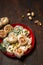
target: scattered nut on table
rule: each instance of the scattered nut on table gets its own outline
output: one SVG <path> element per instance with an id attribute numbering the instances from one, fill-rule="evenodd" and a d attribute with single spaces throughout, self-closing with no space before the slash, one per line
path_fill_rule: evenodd
<path id="1" fill-rule="evenodd" d="M 36 25 L 39 21 L 40 20 L 35 20 L 34 22 Z"/>
<path id="2" fill-rule="evenodd" d="M 30 10 L 27 14 L 27 15 L 30 21 L 31 20 L 32 20 L 35 15 L 35 14 L 32 10 L 32 13 Z"/>
<path id="3" fill-rule="evenodd" d="M 30 21 L 31 19 L 32 21 L 32 17 L 31 16 L 28 17 Z"/>
<path id="4" fill-rule="evenodd" d="M 35 16 L 35 13 L 33 12 L 31 12 L 31 16 Z"/>
<path id="5" fill-rule="evenodd" d="M 42 24 L 39 20 L 35 20 L 34 23 L 40 26 L 42 26 Z"/>
<path id="6" fill-rule="evenodd" d="M 28 13 L 27 12 L 27 16 L 30 16 L 32 14 Z"/>

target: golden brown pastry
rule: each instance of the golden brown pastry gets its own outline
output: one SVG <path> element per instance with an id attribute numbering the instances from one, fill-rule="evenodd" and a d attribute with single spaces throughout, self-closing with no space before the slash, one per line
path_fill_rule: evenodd
<path id="1" fill-rule="evenodd" d="M 28 41 L 27 40 L 25 35 L 21 34 L 18 36 L 18 42 L 22 45 L 26 45 Z"/>
<path id="2" fill-rule="evenodd" d="M 0 30 L 0 38 L 3 38 L 7 36 L 6 32 L 4 30 Z"/>
<path id="3" fill-rule="evenodd" d="M 21 58 L 22 55 L 23 57 L 24 53 L 19 47 L 18 49 L 17 49 L 14 51 L 12 52 L 14 53 L 16 57 Z"/>
<path id="4" fill-rule="evenodd" d="M 0 20 L 0 29 L 2 26 L 2 22 Z"/>
<path id="5" fill-rule="evenodd" d="M 9 24 L 8 24 L 4 27 L 4 31 L 6 31 L 8 33 L 12 31 L 13 29 L 13 27 Z"/>
<path id="6" fill-rule="evenodd" d="M 9 23 L 9 19 L 6 17 L 2 17 L 1 19 L 2 25 L 7 25 L 5 24 Z"/>
<path id="7" fill-rule="evenodd" d="M 17 36 L 14 35 L 14 32 L 10 32 L 8 36 L 8 42 L 11 43 L 15 43 L 17 40 Z"/>

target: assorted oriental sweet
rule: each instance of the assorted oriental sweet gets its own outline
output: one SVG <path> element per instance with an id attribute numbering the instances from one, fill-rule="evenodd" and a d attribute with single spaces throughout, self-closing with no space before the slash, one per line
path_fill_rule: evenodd
<path id="1" fill-rule="evenodd" d="M 30 37 L 30 31 L 27 29 L 19 25 L 17 25 L 14 27 L 11 26 L 11 25 L 7 25 L 4 27 L 4 31 L 6 31 L 8 33 L 6 37 L 3 39 L 2 44 L 3 47 L 7 49 L 5 50 L 10 53 L 15 55 L 16 57 L 21 58 L 27 50 L 32 48 L 32 43 L 31 45 L 32 41 L 32 37 Z"/>

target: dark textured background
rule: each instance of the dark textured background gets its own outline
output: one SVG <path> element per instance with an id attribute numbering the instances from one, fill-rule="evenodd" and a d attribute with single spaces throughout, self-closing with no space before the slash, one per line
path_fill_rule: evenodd
<path id="1" fill-rule="evenodd" d="M 36 42 L 34 50 L 29 54 L 28 53 L 28 57 L 27 55 L 26 57 L 19 60 L 20 59 L 12 59 L 7 57 L 0 52 L 0 65 L 43 65 L 43 27 L 40 27 L 34 24 L 34 21 L 36 19 L 40 20 L 42 23 L 43 25 L 43 0 L 0 0 L 0 17 L 6 16 L 9 17 L 10 21 L 10 23 L 21 23 L 31 27 L 35 35 L 36 40 L 35 44 Z M 34 11 L 36 15 L 36 16 L 33 20 L 33 21 L 29 21 L 27 16 L 26 15 L 29 8 L 31 10 L 29 11 Z M 24 13 L 25 17 L 23 19 L 22 16 Z"/>

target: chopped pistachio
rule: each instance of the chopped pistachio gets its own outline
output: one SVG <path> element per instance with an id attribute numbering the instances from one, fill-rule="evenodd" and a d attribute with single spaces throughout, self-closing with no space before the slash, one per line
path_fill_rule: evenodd
<path id="1" fill-rule="evenodd" d="M 2 46 L 2 42 L 0 45 L 0 50 L 5 52 L 6 50 L 6 48 Z"/>

